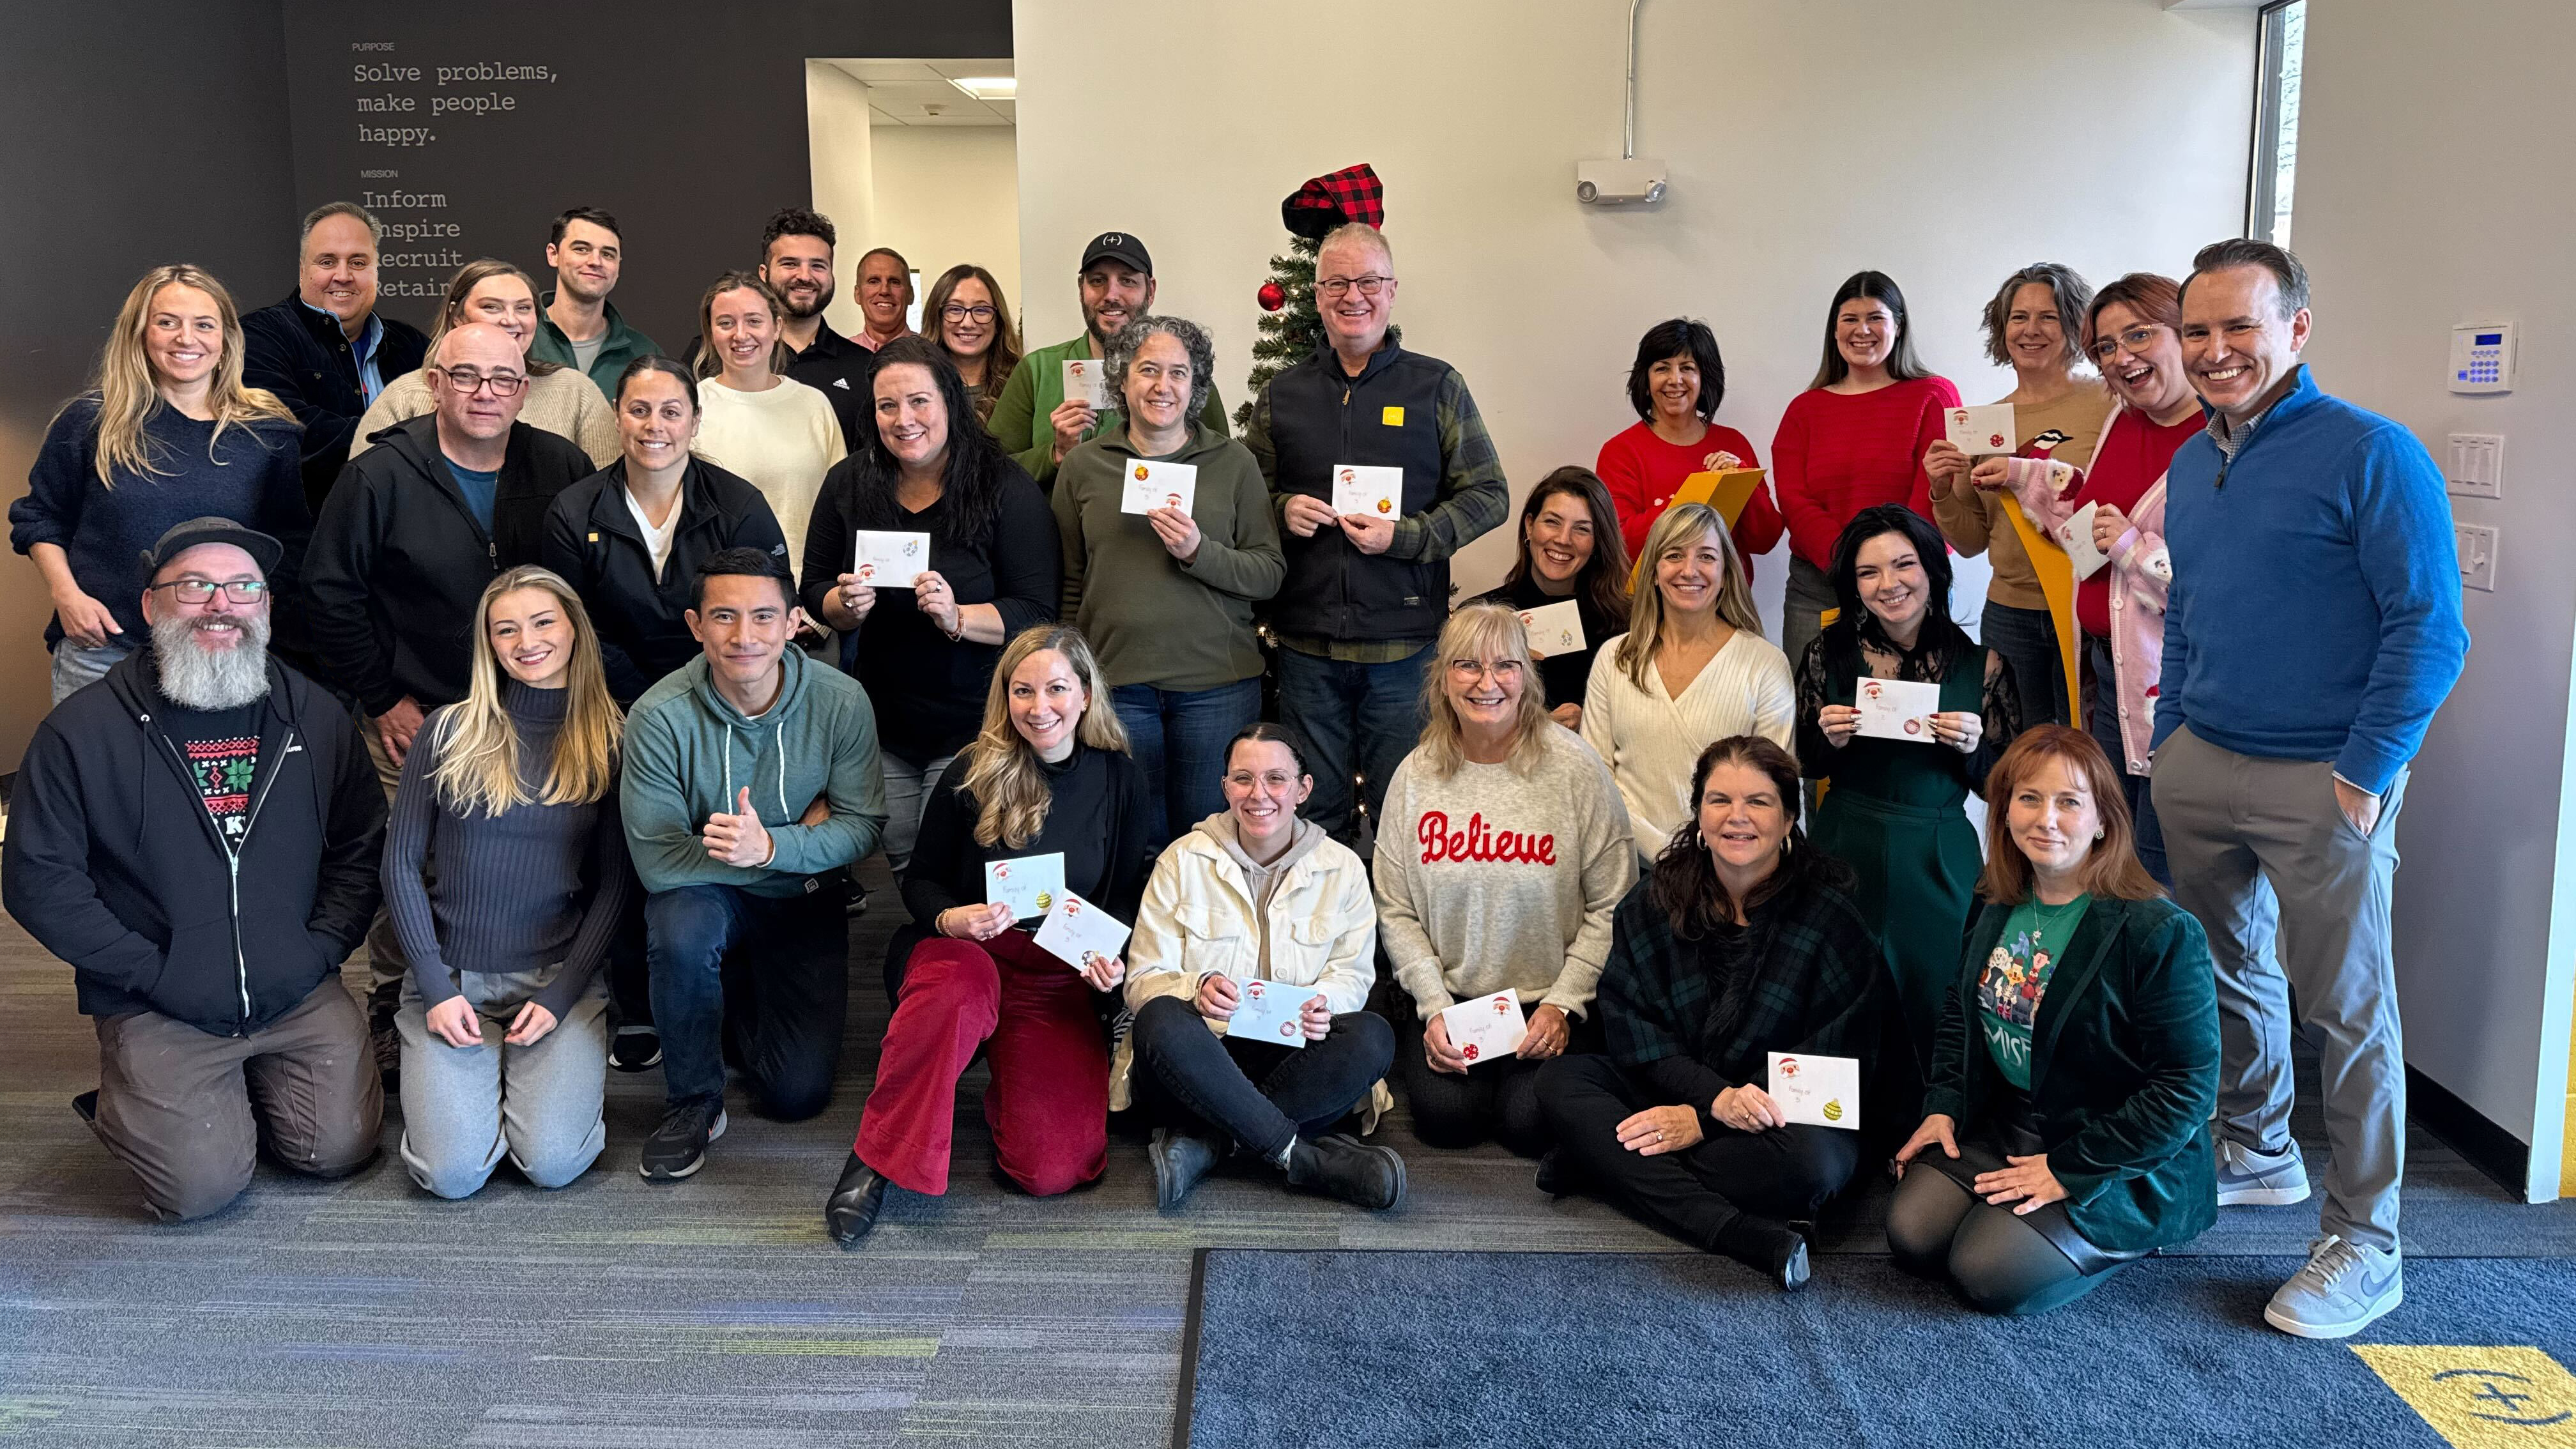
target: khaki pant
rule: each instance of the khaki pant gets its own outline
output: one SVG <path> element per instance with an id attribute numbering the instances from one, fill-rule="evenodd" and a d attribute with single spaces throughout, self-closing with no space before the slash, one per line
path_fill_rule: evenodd
<path id="1" fill-rule="evenodd" d="M 215 1035 L 149 1010 L 98 1020 L 102 1081 L 93 1128 L 105 1147 L 138 1174 L 147 1206 L 163 1220 L 189 1220 L 221 1210 L 248 1186 L 259 1149 L 290 1169 L 323 1177 L 344 1176 L 366 1163 L 377 1150 L 383 1098 L 364 1019 L 336 975 L 322 980 L 303 1002 L 269 1026 L 245 1037 Z"/>
<path id="2" fill-rule="evenodd" d="M 367 1003 L 371 1027 L 390 1026 L 399 1005 L 403 979 L 408 975 L 409 965 L 395 932 L 388 909 L 380 905 L 367 934 L 369 989 Z M 401 771 L 386 752 L 373 721 L 361 716 L 361 733 L 390 807 L 399 787 Z"/>

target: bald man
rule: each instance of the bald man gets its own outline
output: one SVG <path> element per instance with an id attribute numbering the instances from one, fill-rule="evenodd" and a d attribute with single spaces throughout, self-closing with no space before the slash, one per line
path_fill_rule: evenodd
<path id="1" fill-rule="evenodd" d="M 371 435 L 372 446 L 345 465 L 317 523 L 307 566 L 306 590 L 314 650 L 329 681 L 354 696 L 365 716 L 366 742 L 389 798 L 413 739 L 428 712 L 463 698 L 468 691 L 474 614 L 485 585 L 507 568 L 539 562 L 545 515 L 555 496 L 596 469 L 577 444 L 518 421 L 528 380 L 517 342 L 498 327 L 477 323 L 453 328 L 439 340 L 425 369 L 434 411 Z M 379 1061 L 390 1072 L 400 1053 L 391 1024 L 404 964 L 382 915 L 369 939 L 375 986 L 371 999 Z"/>

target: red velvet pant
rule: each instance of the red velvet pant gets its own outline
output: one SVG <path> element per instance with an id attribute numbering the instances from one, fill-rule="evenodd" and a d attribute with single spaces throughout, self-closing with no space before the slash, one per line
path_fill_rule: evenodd
<path id="1" fill-rule="evenodd" d="M 1035 946 L 1029 933 L 1014 928 L 983 944 L 934 936 L 911 953 L 853 1151 L 894 1185 L 925 1194 L 945 1193 L 951 1156 L 956 1083 L 984 1047 L 992 1075 L 984 1106 L 1000 1169 L 1034 1196 L 1059 1194 L 1098 1177 L 1105 1168 L 1109 1059 L 1090 989 L 1074 968 Z"/>

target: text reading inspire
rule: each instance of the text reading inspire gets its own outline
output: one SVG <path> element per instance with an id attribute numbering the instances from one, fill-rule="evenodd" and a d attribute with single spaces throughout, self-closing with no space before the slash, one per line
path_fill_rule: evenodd
<path id="1" fill-rule="evenodd" d="M 1418 832 L 1422 864 L 1445 861 L 1535 864 L 1552 866 L 1556 863 L 1555 836 L 1489 828 L 1480 813 L 1472 815 L 1463 831 L 1452 832 L 1446 812 L 1428 811 L 1420 818 Z"/>

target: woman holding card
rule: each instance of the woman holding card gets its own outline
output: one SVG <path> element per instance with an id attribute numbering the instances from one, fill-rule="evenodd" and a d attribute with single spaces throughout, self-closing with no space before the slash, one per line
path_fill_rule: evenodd
<path id="1" fill-rule="evenodd" d="M 1759 457 L 1743 433 L 1712 421 L 1725 393 L 1725 369 L 1713 332 L 1703 321 L 1675 318 L 1654 325 L 1642 337 L 1628 380 L 1628 398 L 1640 421 L 1603 443 L 1595 466 L 1615 505 L 1625 554 L 1641 551 L 1647 532 L 1692 474 L 1761 467 Z M 1784 524 L 1768 488 L 1757 483 L 1732 527 L 1732 537 L 1751 577 L 1752 559 L 1769 551 L 1783 536 Z"/>
<path id="2" fill-rule="evenodd" d="M 1112 427 L 1071 449 L 1060 462 L 1051 500 L 1062 548 L 1062 617 L 1075 622 L 1095 644 L 1150 793 L 1166 810 L 1158 845 L 1225 808 L 1226 741 L 1260 716 L 1263 663 L 1252 608 L 1276 594 L 1285 571 L 1268 487 L 1247 447 L 1198 421 L 1212 384 L 1213 346 L 1205 330 L 1186 320 L 1157 313 L 1131 321 L 1110 341 L 1104 365 L 1121 404 Z"/>
<path id="3" fill-rule="evenodd" d="M 1799 670 L 1799 757 L 1805 775 L 1832 782 L 1814 816 L 1813 841 L 1858 872 L 1857 900 L 1886 940 L 1903 1020 L 1914 1050 L 1913 1079 L 1928 1067 L 1941 996 L 1955 972 L 1958 945 L 1981 857 L 1963 803 L 2021 727 L 2015 679 L 2001 655 L 1970 640 L 1949 614 L 1950 565 L 1941 534 L 1909 509 L 1883 504 L 1856 517 L 1836 545 L 1832 578 L 1842 613 L 1809 648 Z M 1874 691 L 1887 705 L 1866 732 L 1858 701 L 1866 681 L 1897 681 L 1900 689 Z"/>
<path id="4" fill-rule="evenodd" d="M 1139 908 L 1126 993 L 1135 1020 L 1112 1068 L 1111 1109 L 1140 1104 L 1156 1123 L 1150 1146 L 1160 1208 L 1176 1209 L 1199 1180 L 1239 1147 L 1251 1160 L 1282 1172 L 1286 1184 L 1380 1210 L 1400 1203 L 1405 1183 L 1402 1159 L 1331 1129 L 1368 1099 L 1394 1059 L 1394 1033 L 1386 1020 L 1364 1008 L 1375 977 L 1376 914 L 1361 859 L 1296 812 L 1314 786 L 1299 738 L 1285 726 L 1258 722 L 1238 732 L 1228 747 L 1222 787 L 1227 804 L 1162 852 Z"/>
<path id="5" fill-rule="evenodd" d="M 2013 367 L 2017 386 L 1997 404 L 2010 406 L 2018 457 L 2081 463 L 2093 456 L 2112 407 L 2101 380 L 2078 371 L 2088 358 L 2079 336 L 2093 304 L 2093 291 L 2077 273 L 2061 264 L 2044 262 L 2023 268 L 2007 278 L 1984 312 L 1985 351 L 1992 362 Z M 1979 636 L 2009 661 L 2030 721 L 2064 723 L 2070 718 L 2059 633 L 2045 592 L 2001 490 L 1971 486 L 1972 453 L 1944 436 L 1930 443 L 1922 455 L 1935 519 L 1952 546 L 1964 557 L 1987 553 L 1993 568 Z"/>
<path id="6" fill-rule="evenodd" d="M 1521 511 L 1519 549 L 1515 565 L 1498 588 L 1470 602 L 1499 604 L 1519 612 L 1528 624 L 1534 611 L 1572 607 L 1579 625 L 1582 647 L 1550 651 L 1532 641 L 1552 718 L 1566 728 L 1580 730 L 1591 666 L 1603 644 L 1626 629 L 1630 610 L 1629 557 L 1611 496 L 1599 476 L 1570 464 L 1551 473 L 1532 490 Z"/>
<path id="7" fill-rule="evenodd" d="M 1526 1157 L 1547 1145 L 1535 1093 L 1535 1069 L 1548 1058 L 1595 1047 L 1590 998 L 1609 943 L 1610 914 L 1636 875 L 1626 810 L 1601 758 L 1551 721 L 1518 614 L 1497 605 L 1473 604 L 1449 616 L 1426 671 L 1424 734 L 1392 776 L 1376 839 L 1374 878 L 1385 952 L 1415 1011 L 1397 1053 L 1417 1136 L 1436 1147 L 1467 1147 L 1490 1137 Z M 1507 992 L 1529 1009 L 1525 1035 L 1511 1054 L 1472 1059 L 1451 1041 L 1443 1012 Z"/>
<path id="8" fill-rule="evenodd" d="M 1636 855 L 1651 862 L 1689 818 L 1694 764 L 1708 742 L 1737 735 L 1758 734 L 1786 747 L 1794 735 L 1794 690 L 1788 658 L 1764 637 L 1743 568 L 1719 514 L 1706 504 L 1689 503 L 1671 507 L 1648 532 L 1645 559 L 1652 585 L 1635 591 L 1627 631 L 1607 642 L 1594 658 L 1581 723 L 1582 736 L 1609 765 L 1630 817 Z"/>
<path id="9" fill-rule="evenodd" d="M 2078 583 L 2074 609 L 2086 644 L 2092 686 L 2083 725 L 2122 770 L 2125 799 L 2134 822 L 2137 856 L 2151 875 L 2170 889 L 2171 877 L 2148 786 L 2154 704 L 2161 672 L 2165 609 L 2172 567 L 2164 542 L 2165 472 L 2182 445 L 2205 429 L 2200 402 L 2183 367 L 2178 285 L 2169 278 L 2140 272 L 2122 277 L 2096 294 L 2084 331 L 2085 342 L 2117 400 L 2111 420 L 2085 468 L 2073 474 L 2035 459 L 1988 459 L 1978 462 L 1969 481 L 1978 488 L 2010 488 L 2035 524 L 2053 532 L 2090 507 L 2089 536 L 2105 564 Z"/>
<path id="10" fill-rule="evenodd" d="M 701 346 L 694 368 L 702 381 L 700 425 L 693 449 L 699 456 L 749 481 L 766 498 L 785 535 L 791 567 L 804 558 L 805 529 L 826 474 L 847 455 L 844 433 L 823 391 L 785 375 L 793 356 L 780 339 L 785 307 L 777 293 L 754 273 L 727 272 L 701 298 Z"/>
<path id="11" fill-rule="evenodd" d="M 1865 1079 L 1879 1034 L 1887 974 L 1872 923 L 1853 899 L 1849 868 L 1803 841 L 1796 824 L 1798 771 L 1787 752 L 1766 739 L 1741 735 L 1712 744 L 1696 762 L 1694 823 L 1665 847 L 1649 875 L 1621 901 L 1597 999 L 1609 1055 L 1552 1062 L 1539 1076 L 1539 1098 L 1558 1145 L 1542 1164 L 1538 1186 L 1549 1192 L 1597 1191 L 1667 1232 L 1755 1267 L 1789 1290 L 1808 1281 L 1812 1214 L 1848 1183 L 1860 1161 L 1859 1103 L 1828 1097 L 1820 1114 L 1847 1127 L 1795 1121 L 1771 1092 L 1773 1054 L 1844 1059 L 1854 1080 Z"/>
<path id="12" fill-rule="evenodd" d="M 863 430 L 861 450 L 830 471 L 806 535 L 801 594 L 805 608 L 841 633 L 841 662 L 867 689 L 875 705 L 889 816 L 884 840 L 889 864 L 900 874 L 908 862 L 932 784 L 981 728 L 990 729 L 987 704 L 1004 640 L 1055 618 L 1059 594 L 1057 529 L 1044 494 L 971 418 L 959 375 L 932 344 L 909 336 L 879 349 L 872 379 L 874 424 Z M 927 542 L 917 575 L 907 583 L 874 582 L 857 572 L 859 531 Z"/>
<path id="13" fill-rule="evenodd" d="M 1821 365 L 1808 390 L 1791 401 L 1774 436 L 1772 483 L 1793 549 L 1785 591 L 1782 642 L 1788 658 L 1799 659 L 1822 626 L 1821 614 L 1837 606 L 1829 575 L 1835 541 L 1843 527 L 1863 509 L 1882 503 L 1901 503 L 1930 518 L 1931 506 L 1920 462 L 1930 442 L 1943 436 L 1943 413 L 1960 402 L 1955 386 L 1922 365 L 1913 346 L 1906 302 L 1895 282 L 1881 272 L 1863 271 L 1845 280 L 1829 309 Z"/>
<path id="14" fill-rule="evenodd" d="M 2188 1241 L 2213 1224 L 2216 1204 L 2211 1118 L 2217 1102 L 2220 1044 L 2213 969 L 2203 929 L 2146 875 L 2133 854 L 2120 774 L 2091 737 L 2066 727 L 2036 726 L 2007 749 L 1990 776 L 1989 851 L 1981 885 L 1987 899 L 1946 990 L 1925 1118 L 1894 1161 L 1901 1179 L 1887 1219 L 1888 1241 L 1900 1265 L 1929 1276 L 1947 1276 L 1973 1305 L 1992 1314 L 2036 1314 L 2076 1298 L 2148 1252 Z"/>
<path id="15" fill-rule="evenodd" d="M 1098 948 L 1069 961 L 1049 952 L 1008 902 L 994 900 L 989 866 L 1021 860 L 1059 872 L 1067 898 L 1046 905 L 1050 919 L 1084 903 L 1118 923 L 1134 922 L 1150 859 L 1149 835 L 1155 817 L 1090 648 L 1075 629 L 1050 623 L 1022 631 L 1002 653 L 988 690 L 981 732 L 938 779 L 901 892 L 920 933 L 909 955 L 854 1149 L 826 1206 L 826 1226 L 844 1247 L 855 1245 L 874 1225 L 889 1183 L 934 1196 L 947 1189 L 957 1080 L 982 1054 L 993 1072 L 983 1105 L 1001 1171 L 1034 1196 L 1059 1194 L 1098 1177 L 1105 1166 L 1110 1057 L 1100 1009 L 1125 978 L 1124 958 Z"/>

